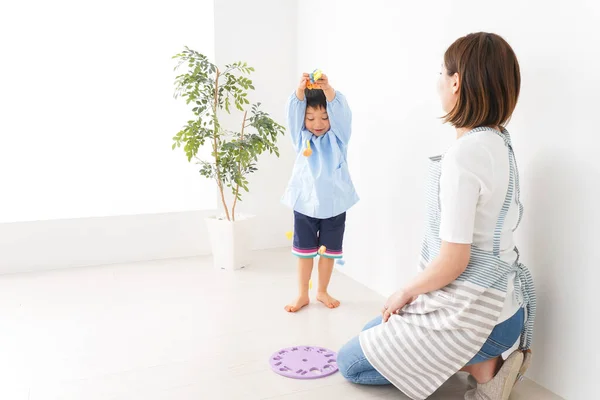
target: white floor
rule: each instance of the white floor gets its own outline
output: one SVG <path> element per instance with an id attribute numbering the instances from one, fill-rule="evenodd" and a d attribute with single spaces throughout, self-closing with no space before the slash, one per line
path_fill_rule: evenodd
<path id="1" fill-rule="evenodd" d="M 407 399 L 392 387 L 362 387 L 345 382 L 339 373 L 327 378 L 304 381 L 285 378 L 271 372 L 267 362 L 270 354 L 280 348 L 300 344 L 316 345 L 337 350 L 380 309 L 382 298 L 340 273 L 333 274 L 331 292 L 343 302 L 339 309 L 330 310 L 316 303 L 294 316 L 283 311 L 283 305 L 293 297 L 295 289 L 295 263 L 287 250 L 258 252 L 253 267 L 233 273 L 212 269 L 209 258 L 194 258 L 0 276 L 0 400 L 108 399 L 112 400 L 287 399 Z M 457 376 L 449 381 L 432 399 L 461 399 L 466 389 L 464 376 Z M 516 390 L 513 399 L 561 399 L 526 380 Z"/>

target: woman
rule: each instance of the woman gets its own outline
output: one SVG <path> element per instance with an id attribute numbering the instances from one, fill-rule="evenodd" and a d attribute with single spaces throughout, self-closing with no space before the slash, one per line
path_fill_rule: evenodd
<path id="1" fill-rule="evenodd" d="M 374 385 L 393 384 L 412 399 L 426 399 L 458 370 L 469 372 L 476 381 L 476 387 L 466 393 L 465 399 L 507 399 L 517 379 L 525 372 L 531 360 L 530 348 L 535 310 L 535 295 L 530 272 L 519 261 L 512 234 L 521 220 L 522 207 L 519 201 L 519 178 L 510 137 L 505 128 L 516 106 L 520 88 L 520 70 L 515 54 L 506 41 L 496 34 L 476 33 L 457 39 L 445 53 L 438 89 L 446 121 L 456 128 L 457 140 L 445 154 L 431 159 L 427 204 L 426 232 L 422 247 L 419 274 L 403 288 L 388 298 L 380 316 L 367 325 L 362 333 L 343 347 L 338 354 L 338 365 L 342 374 L 351 382 Z M 513 346 L 521 335 L 520 348 L 503 361 L 501 354 Z"/>

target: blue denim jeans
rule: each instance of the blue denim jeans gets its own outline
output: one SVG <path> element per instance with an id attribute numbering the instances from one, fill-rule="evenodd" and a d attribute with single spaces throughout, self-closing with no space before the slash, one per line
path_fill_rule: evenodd
<path id="1" fill-rule="evenodd" d="M 387 385 L 391 383 L 379 373 L 369 362 L 366 358 L 361 348 L 358 336 L 356 336 L 340 349 L 337 358 L 337 363 L 341 374 L 348 380 L 357 384 L 372 385 Z M 493 330 L 481 349 L 466 365 L 476 364 L 499 356 L 512 347 L 519 338 L 524 324 L 524 309 L 522 308 L 507 320 L 497 325 Z M 367 324 L 362 330 L 367 330 L 382 323 L 382 317 L 379 316 Z"/>

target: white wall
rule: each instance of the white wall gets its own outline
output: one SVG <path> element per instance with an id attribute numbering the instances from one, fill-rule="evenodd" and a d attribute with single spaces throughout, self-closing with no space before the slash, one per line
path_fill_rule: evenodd
<path id="1" fill-rule="evenodd" d="M 428 156 L 440 153 L 451 143 L 453 131 L 435 119 L 442 114 L 436 95 L 436 84 L 443 53 L 452 41 L 467 33 L 483 30 L 499 33 L 507 39 L 519 57 L 523 81 L 520 102 L 510 126 L 521 172 L 525 215 L 518 239 L 523 259 L 535 275 L 539 306 L 534 347 L 534 363 L 529 374 L 534 380 L 568 399 L 591 398 L 593 385 L 598 373 L 591 318 L 598 313 L 591 306 L 599 304 L 593 292 L 600 277 L 597 269 L 600 213 L 600 168 L 594 155 L 600 143 L 597 119 L 600 85 L 596 65 L 600 63 L 600 4 L 592 1 L 575 0 L 559 7 L 540 1 L 523 2 L 511 0 L 498 5 L 472 0 L 459 0 L 424 4 L 387 1 L 354 2 L 309 0 L 299 3 L 298 14 L 304 16 L 299 23 L 297 72 L 321 68 L 328 74 L 334 87 L 346 93 L 354 112 L 354 134 L 349 157 L 351 172 L 362 200 L 349 214 L 345 248 L 347 263 L 341 270 L 384 295 L 396 289 L 414 273 L 419 252 L 423 222 L 424 181 Z M 316 8 L 322 18 L 308 18 Z"/>
<path id="2" fill-rule="evenodd" d="M 216 209 L 216 190 L 213 184 L 199 175 L 197 166 L 188 163 L 183 153 L 171 151 L 171 139 L 190 116 L 187 105 L 172 98 L 174 77 L 172 56 L 188 45 L 210 56 L 214 55 L 214 6 L 212 0 L 178 0 L 162 4 L 137 1 L 86 3 L 64 0 L 50 3 L 34 0 L 3 4 L 0 13 L 0 115 L 0 273 L 4 273 L 210 254 L 204 218 Z M 194 20 L 193 24 L 181 23 L 182 10 Z"/>
<path id="3" fill-rule="evenodd" d="M 286 125 L 285 114 L 285 103 L 297 80 L 295 75 L 296 55 L 295 49 L 296 39 L 296 1 L 264 0 L 215 0 L 215 47 L 217 64 L 222 65 L 241 60 L 254 67 L 256 71 L 251 76 L 256 90 L 249 95 L 251 102 L 261 102 L 261 108 L 270 114 L 280 124 Z M 243 200 L 238 207 L 240 211 L 257 215 L 255 242 L 257 249 L 290 245 L 284 234 L 293 227 L 292 212 L 279 202 L 291 173 L 295 157 L 288 134 L 279 140 L 280 158 L 267 154 L 259 159 L 258 167 L 259 171 L 250 176 L 250 193 L 244 195 Z M 242 116 L 239 112 L 228 118 L 224 119 L 230 128 L 238 130 Z"/>
<path id="4" fill-rule="evenodd" d="M 192 1 L 182 0 L 165 5 L 130 3 L 117 12 L 115 2 L 104 3 L 103 7 L 75 6 L 67 0 L 51 5 L 39 4 L 11 4 L 9 11 L 0 13 L 0 32 L 14 40 L 0 42 L 4 61 L 0 65 L 0 84 L 13 90 L 1 92 L 0 146 L 1 222 L 20 221 L 0 224 L 0 273 L 4 273 L 210 254 L 208 235 L 203 219 L 214 211 L 197 211 L 217 203 L 214 187 L 199 176 L 196 166 L 187 162 L 181 153 L 170 151 L 171 138 L 188 116 L 186 108 L 172 99 L 173 77 L 171 56 L 186 45 L 210 56 L 215 53 L 217 62 L 222 63 L 244 60 L 257 69 L 253 77 L 257 89 L 253 96 L 278 122 L 285 124 L 284 104 L 295 83 L 296 1 Z M 28 126 L 27 135 L 5 134 L 29 117 L 30 107 L 15 78 L 29 74 L 33 68 L 4 62 L 5 55 L 25 52 L 39 40 L 47 57 L 41 64 L 63 80 L 41 81 L 41 96 L 46 98 L 72 74 L 79 80 L 91 70 L 100 73 L 99 81 L 90 83 L 93 91 L 98 89 L 122 107 L 108 106 L 113 115 L 100 112 L 102 127 L 115 126 L 104 137 L 94 136 L 94 130 L 74 130 L 70 115 L 79 120 L 91 113 L 65 94 L 53 99 L 52 107 L 57 113 L 48 125 L 45 119 L 31 111 L 30 120 L 47 129 L 39 132 Z M 280 141 L 281 158 L 265 156 L 259 162 L 260 171 L 251 177 L 251 191 L 238 206 L 239 211 L 257 215 L 256 249 L 290 245 L 283 234 L 292 227 L 291 212 L 278 202 L 291 172 L 294 156 L 288 136 Z M 63 70 L 63 66 L 78 56 L 66 53 L 74 43 L 94 44 L 82 57 L 87 61 L 97 53 L 101 72 L 96 65 Z M 130 93 L 135 88 L 144 90 L 148 111 L 140 116 L 140 106 Z M 30 159 L 26 144 L 34 138 L 39 147 L 34 149 L 38 158 Z M 52 53 L 52 39 L 64 39 L 59 54 Z M 182 23 L 181 9 L 195 22 L 191 24 Z M 134 80 L 132 87 L 120 89 L 127 77 Z M 136 63 L 143 57 L 147 71 L 141 71 Z M 152 82 L 145 87 L 135 75 Z M 101 73 L 111 65 L 109 79 Z M 149 119 L 138 126 L 135 122 L 148 115 Z M 74 26 L 80 28 L 76 36 L 69 33 Z M 140 147 L 138 155 L 132 146 L 137 141 Z M 63 121 L 69 129 L 64 133 L 60 128 Z M 128 48 L 134 49 L 133 57 L 126 54 Z M 116 40 L 119 34 L 124 35 L 123 43 Z M 236 129 L 241 115 L 233 120 Z M 60 21 L 62 28 L 53 30 Z M 46 109 L 41 115 L 53 114 Z"/>
<path id="5" fill-rule="evenodd" d="M 198 210 L 216 207 L 214 183 L 200 178 L 197 165 L 189 165 L 183 153 L 171 151 L 172 138 L 191 116 L 184 101 L 176 101 L 172 98 L 175 60 L 170 58 L 188 45 L 208 54 L 214 55 L 213 0 L 179 0 L 160 2 L 107 0 L 102 2 L 57 1 L 29 0 L 3 3 L 0 13 L 0 88 L 0 188 L 0 222 L 29 221 Z M 190 18 L 185 24 L 182 14 Z"/>

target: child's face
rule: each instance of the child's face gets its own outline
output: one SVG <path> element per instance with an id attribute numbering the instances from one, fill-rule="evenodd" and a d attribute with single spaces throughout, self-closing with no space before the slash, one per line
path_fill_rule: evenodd
<path id="1" fill-rule="evenodd" d="M 325 108 L 319 107 L 320 108 L 307 107 L 305 115 L 305 123 L 306 129 L 316 136 L 321 136 L 325 134 L 330 128 L 330 124 L 327 112 Z"/>

